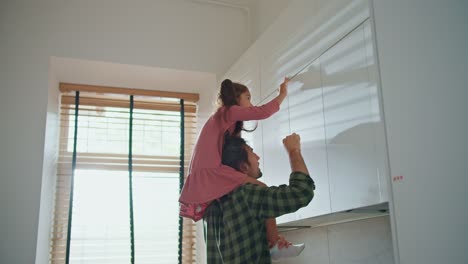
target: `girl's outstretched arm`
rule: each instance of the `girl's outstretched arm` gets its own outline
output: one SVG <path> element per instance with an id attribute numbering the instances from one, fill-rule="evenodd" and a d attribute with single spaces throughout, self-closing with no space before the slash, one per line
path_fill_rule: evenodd
<path id="1" fill-rule="evenodd" d="M 278 111 L 280 105 L 286 97 L 288 92 L 287 90 L 289 79 L 285 78 L 279 89 L 279 95 L 269 102 L 261 106 L 242 107 L 237 105 L 234 105 L 230 107 L 227 113 L 227 121 L 231 122 L 242 121 L 257 120 L 261 120 L 265 119 L 269 117 Z"/>
<path id="2" fill-rule="evenodd" d="M 276 100 L 280 105 L 284 99 L 287 95 L 288 92 L 287 87 L 288 89 L 288 84 L 290 80 L 289 78 L 285 77 L 283 82 L 280 86 L 279 91 L 279 95 L 273 100 Z"/>

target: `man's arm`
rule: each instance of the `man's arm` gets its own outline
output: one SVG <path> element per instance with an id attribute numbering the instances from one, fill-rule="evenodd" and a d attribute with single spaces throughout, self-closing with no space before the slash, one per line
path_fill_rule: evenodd
<path id="1" fill-rule="evenodd" d="M 245 198 L 249 203 L 251 211 L 256 217 L 267 218 L 275 217 L 296 211 L 302 207 L 305 207 L 312 199 L 314 195 L 315 186 L 313 181 L 308 174 L 308 171 L 300 151 L 300 138 L 296 133 L 284 138 L 283 143 L 289 155 L 291 168 L 292 172 L 289 181 L 289 185 L 274 186 L 266 188 L 248 184 L 244 186 L 244 192 Z"/>
<path id="2" fill-rule="evenodd" d="M 304 161 L 301 153 L 300 142 L 300 136 L 294 133 L 290 135 L 283 139 L 283 143 L 289 155 L 290 163 L 292 172 L 301 172 L 305 174 L 309 175 L 306 165 Z"/>

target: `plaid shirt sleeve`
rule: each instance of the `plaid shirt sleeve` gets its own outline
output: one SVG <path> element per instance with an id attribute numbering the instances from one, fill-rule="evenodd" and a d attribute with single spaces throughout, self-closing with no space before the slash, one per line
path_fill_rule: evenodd
<path id="1" fill-rule="evenodd" d="M 245 190 L 246 200 L 249 201 L 249 209 L 256 217 L 263 218 L 273 218 L 285 214 L 294 212 L 303 207 L 307 206 L 314 196 L 315 185 L 310 176 L 301 172 L 292 172 L 289 181 L 289 185 L 272 186 L 267 188 L 252 184 L 245 184 Z"/>
<path id="2" fill-rule="evenodd" d="M 207 209 L 204 216 L 206 248 L 207 248 L 207 264 L 219 264 L 223 263 L 236 264 L 250 263 L 267 264 L 272 263 L 266 235 L 265 218 L 270 218 L 293 212 L 309 203 L 314 196 L 314 183 L 308 175 L 294 171 L 290 177 L 289 186 L 270 187 L 266 188 L 251 184 L 244 184 L 232 192 L 214 201 Z"/>

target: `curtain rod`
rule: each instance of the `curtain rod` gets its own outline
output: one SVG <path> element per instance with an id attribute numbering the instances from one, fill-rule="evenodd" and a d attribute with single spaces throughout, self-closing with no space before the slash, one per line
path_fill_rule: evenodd
<path id="1" fill-rule="evenodd" d="M 63 83 L 59 83 L 59 90 L 62 92 L 80 91 L 85 92 L 110 93 L 117 94 L 133 95 L 140 96 L 147 96 L 164 97 L 182 99 L 192 102 L 199 102 L 199 94 L 195 93 L 174 92 L 166 91 L 149 90 L 133 88 L 125 88 L 104 86 L 92 85 L 81 84 Z"/>

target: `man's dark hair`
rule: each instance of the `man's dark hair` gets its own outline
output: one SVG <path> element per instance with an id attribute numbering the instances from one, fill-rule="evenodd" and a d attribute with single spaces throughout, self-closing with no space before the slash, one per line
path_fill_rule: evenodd
<path id="1" fill-rule="evenodd" d="M 245 140 L 241 137 L 231 136 L 227 133 L 225 135 L 223 148 L 222 153 L 222 164 L 233 168 L 240 171 L 240 167 L 243 162 L 248 163 L 248 155 L 245 147 L 247 144 Z"/>

